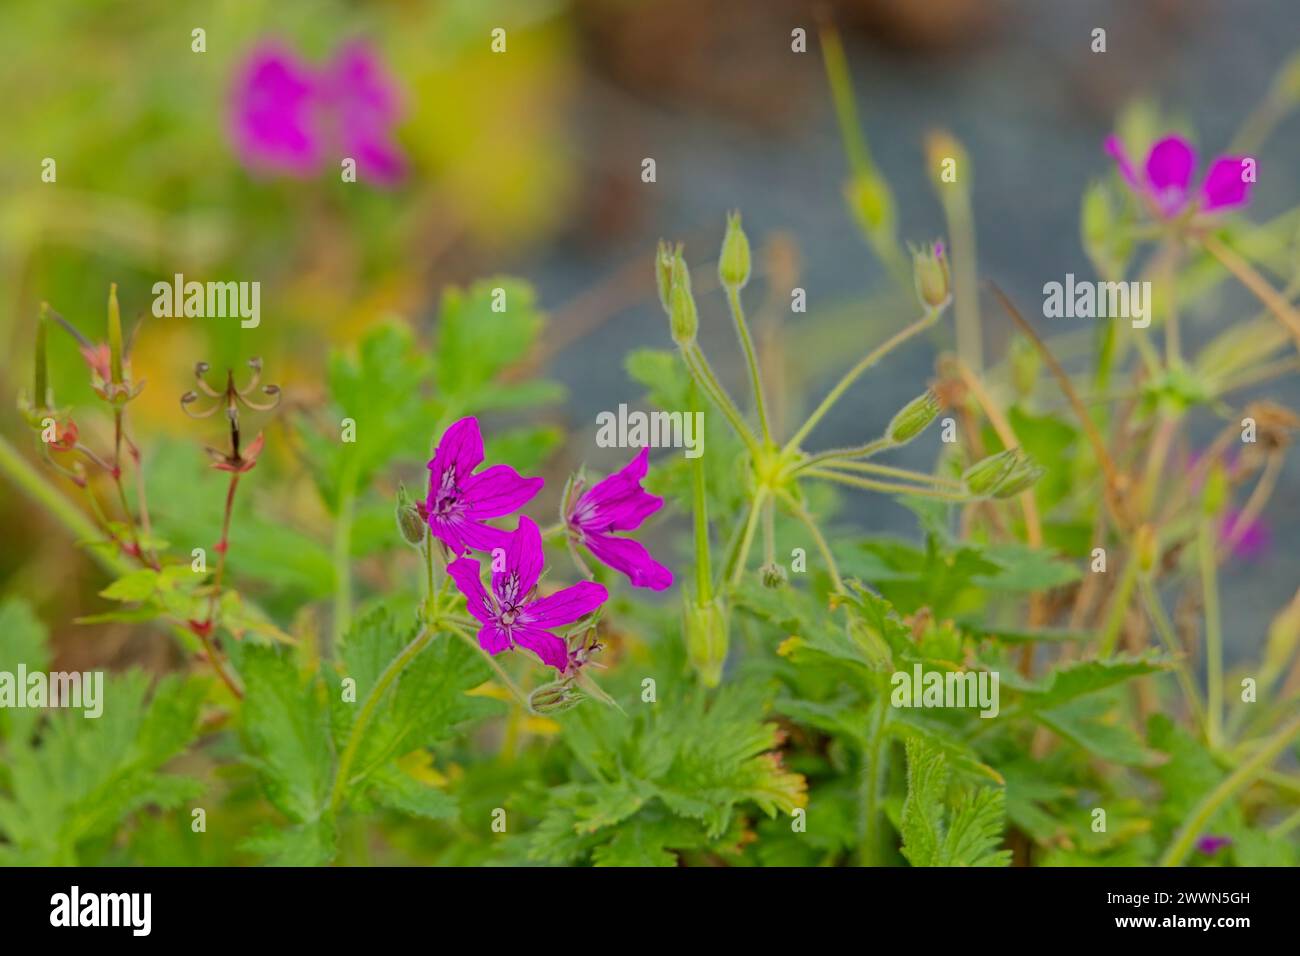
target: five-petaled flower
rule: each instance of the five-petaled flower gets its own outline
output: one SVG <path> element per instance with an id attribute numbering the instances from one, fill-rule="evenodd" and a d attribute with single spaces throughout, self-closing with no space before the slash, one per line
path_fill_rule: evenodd
<path id="1" fill-rule="evenodd" d="M 520 508 L 535 496 L 545 483 L 541 477 L 523 478 L 510 465 L 494 465 L 477 474 L 472 473 L 484 460 L 483 442 L 477 419 L 468 416 L 451 425 L 442 436 L 433 458 L 428 464 L 430 475 L 425 511 L 431 532 L 459 557 L 469 549 L 489 551 L 507 545 L 510 533 L 485 524 L 485 520 L 510 514 Z"/>
<path id="2" fill-rule="evenodd" d="M 381 184 L 394 184 L 405 172 L 405 159 L 392 134 L 401 112 L 397 87 L 372 49 L 355 41 L 341 48 L 327 65 L 318 71 L 300 59 L 293 51 L 275 43 L 264 43 L 250 55 L 237 78 L 233 94 L 231 130 L 237 152 L 247 166 L 302 177 L 313 175 L 327 160 L 336 163 L 341 157 L 353 158 L 362 177 Z"/>
<path id="3" fill-rule="evenodd" d="M 669 569 L 655 560 L 644 546 L 631 538 L 617 537 L 612 532 L 635 530 L 649 516 L 663 506 L 663 499 L 648 493 L 640 486 L 648 468 L 648 449 L 643 449 L 619 472 L 610 475 L 580 494 L 568 505 L 565 522 L 572 535 L 600 561 L 627 576 L 634 586 L 661 591 L 672 585 L 673 575 Z M 581 489 L 576 487 L 570 493 L 577 494 Z"/>
<path id="4" fill-rule="evenodd" d="M 515 646 L 531 650 L 545 663 L 563 673 L 570 664 L 566 642 L 551 630 L 570 624 L 599 607 L 609 597 L 606 588 L 594 582 L 583 581 L 545 597 L 536 597 L 535 590 L 545 561 L 540 531 L 532 520 L 524 516 L 506 546 L 502 570 L 493 570 L 490 594 L 481 582 L 479 561 L 463 557 L 449 563 L 447 572 L 467 599 L 469 613 L 482 625 L 478 632 L 478 640 L 483 649 L 494 655 Z"/>
<path id="5" fill-rule="evenodd" d="M 1164 219 L 1176 217 L 1189 207 L 1198 212 L 1212 212 L 1244 205 L 1248 201 L 1251 182 L 1244 174 L 1244 157 L 1221 156 L 1211 164 L 1197 194 L 1192 193 L 1192 181 L 1196 165 L 1196 157 L 1192 146 L 1180 136 L 1169 135 L 1155 143 L 1149 151 L 1144 168 L 1140 171 L 1133 166 L 1118 137 L 1113 135 L 1105 141 L 1105 150 L 1116 162 L 1120 173 L 1133 191 L 1147 200 L 1155 212 Z"/>

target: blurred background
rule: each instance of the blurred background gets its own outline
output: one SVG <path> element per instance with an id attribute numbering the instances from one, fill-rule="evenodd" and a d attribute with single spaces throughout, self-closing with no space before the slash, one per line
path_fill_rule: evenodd
<path id="1" fill-rule="evenodd" d="M 49 0 L 0 7 L 0 392 L 30 389 L 34 320 L 44 299 L 89 337 L 102 339 L 107 286 L 116 281 L 127 322 L 143 321 L 134 348 L 134 374 L 149 385 L 131 408 L 136 436 L 177 491 L 206 465 L 198 444 L 220 442 L 219 430 L 186 419 L 177 403 L 199 359 L 223 369 L 258 354 L 287 399 L 268 429 L 268 456 L 291 476 L 292 442 L 275 440 L 281 417 L 320 405 L 327 357 L 393 315 L 406 317 L 426 342 L 445 288 L 504 273 L 532 282 L 550 323 L 528 364 L 564 385 L 565 400 L 538 413 L 567 436 L 555 474 L 584 461 L 600 472 L 622 465 L 622 452 L 594 447 L 595 413 L 644 400 L 623 366 L 629 348 L 670 346 L 650 271 L 656 239 L 681 239 L 701 278 L 702 341 L 732 384 L 745 381 L 724 304 L 708 282 L 728 208 L 742 209 L 762 272 L 746 293 L 762 325 L 785 321 L 780 415 L 797 416 L 856 355 L 912 314 L 864 244 L 842 201 L 846 164 L 817 43 L 818 15 L 841 28 L 872 155 L 895 192 L 902 237 L 920 242 L 942 234 L 944 220 L 923 165 L 924 135 L 938 126 L 952 131 L 969 150 L 981 269 L 1037 315 L 1043 282 L 1092 273 L 1079 241 L 1079 195 L 1089 182 L 1112 172 L 1100 144 L 1127 103 L 1146 97 L 1191 128 L 1204 159 L 1223 150 L 1300 39 L 1295 0 L 839 0 L 817 4 L 776 0 L 360 0 L 95 3 Z M 384 121 L 374 135 L 401 158 L 398 171 L 361 164 L 357 183 L 342 183 L 336 151 L 288 170 L 252 152 L 238 130 L 250 61 L 263 54 L 314 76 L 360 40 L 373 75 L 339 100 Z M 75 617 L 102 609 L 103 573 L 48 516 L 8 484 L 0 485 L 0 586 L 35 601 L 74 667 Z M 1234 657 L 1255 653 L 1271 617 L 1296 589 L 1300 462 L 1295 449 L 1266 516 L 1275 543 L 1261 559 L 1224 568 L 1225 619 Z M 928 380 L 950 330 L 893 358 L 822 425 L 817 444 L 847 444 L 874 435 Z M 188 279 L 261 282 L 261 326 L 243 330 L 234 319 L 153 319 L 151 285 L 178 272 Z M 308 483 L 249 481 L 250 508 L 304 547 L 327 536 Z M 1267 142 L 1250 216 L 1261 220 L 1293 203 L 1300 122 L 1289 121 Z M 60 405 L 87 405 L 93 398 L 73 339 L 51 335 L 52 382 Z M 915 516 L 886 498 L 851 497 L 845 517 L 863 528 L 915 535 Z M 97 657 L 145 654 L 128 626 L 103 627 Z M 0 432 L 27 456 L 31 434 L 10 401 L 0 402 Z M 1224 316 L 1255 314 L 1254 302 L 1227 283 L 1212 304 Z M 985 355 L 1001 356 L 1010 325 L 986 307 Z M 1259 391 L 1295 407 L 1300 385 L 1292 375 Z M 808 314 L 790 316 L 788 289 L 807 289 Z M 1194 315 L 1191 341 L 1212 335 L 1214 315 Z M 1108 53 L 1090 52 L 1090 31 L 1107 29 Z M 808 30 L 808 53 L 791 52 L 793 28 Z M 656 182 L 641 182 L 643 158 L 656 160 Z M 44 159 L 56 160 L 57 181 L 42 182 Z M 492 52 L 493 29 L 505 29 L 505 53 Z M 928 467 L 929 450 L 898 461 Z"/>

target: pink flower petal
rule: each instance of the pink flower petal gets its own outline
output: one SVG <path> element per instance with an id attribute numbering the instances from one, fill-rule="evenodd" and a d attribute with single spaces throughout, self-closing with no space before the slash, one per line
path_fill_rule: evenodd
<path id="1" fill-rule="evenodd" d="M 594 556 L 608 566 L 626 575 L 634 586 L 660 591 L 667 589 L 673 582 L 672 572 L 654 559 L 643 545 L 632 539 L 599 534 L 584 535 L 584 543 Z"/>
<path id="2" fill-rule="evenodd" d="M 507 607 L 523 603 L 538 581 L 545 562 L 540 532 L 536 524 L 526 516 L 521 516 L 518 528 L 510 537 L 504 560 L 504 571 L 493 571 L 492 584 L 494 592 L 503 606 Z"/>
<path id="3" fill-rule="evenodd" d="M 428 466 L 433 475 L 433 483 L 437 484 L 444 472 L 454 467 L 456 483 L 463 483 L 484 459 L 483 443 L 477 419 L 471 416 L 463 418 L 452 424 L 444 433 Z"/>
<path id="4" fill-rule="evenodd" d="M 482 585 L 481 578 L 480 565 L 478 561 L 466 558 L 459 558 L 448 565 L 447 572 L 457 587 L 466 596 L 469 613 L 482 623 L 494 622 L 496 619 L 494 603 Z"/>
<path id="5" fill-rule="evenodd" d="M 1163 138 L 1153 146 L 1147 158 L 1146 169 L 1147 184 L 1158 205 L 1166 215 L 1173 215 L 1182 209 L 1187 200 L 1195 167 L 1195 153 L 1187 141 L 1176 135 Z"/>
<path id="6" fill-rule="evenodd" d="M 604 586 L 594 582 L 584 581 L 526 605 L 520 619 L 528 625 L 536 625 L 544 628 L 561 627 L 576 620 L 600 606 L 609 596 Z"/>
<path id="7" fill-rule="evenodd" d="M 320 83 L 315 73 L 292 52 L 275 44 L 266 44 L 253 52 L 239 71 L 232 96 L 232 137 L 243 162 L 251 167 L 268 169 L 300 176 L 310 176 L 319 164 L 323 151 L 320 114 Z"/>
<path id="8" fill-rule="evenodd" d="M 466 515 L 475 520 L 496 517 L 512 513 L 528 502 L 541 490 L 545 483 L 542 477 L 523 478 L 513 467 L 503 464 L 492 466 L 477 474 L 462 478 L 460 486 L 468 504 Z"/>
<path id="9" fill-rule="evenodd" d="M 1142 191 L 1144 187 L 1123 147 L 1122 141 L 1116 135 L 1111 135 L 1106 140 L 1104 146 L 1105 151 L 1114 159 L 1121 175 L 1133 191 Z"/>
<path id="10" fill-rule="evenodd" d="M 479 630 L 477 635 L 480 646 L 490 654 L 495 655 L 506 650 L 511 646 L 510 635 L 494 622 L 486 624 Z"/>
<path id="11" fill-rule="evenodd" d="M 511 637 L 516 645 L 532 651 L 546 664 L 563 672 L 568 664 L 568 651 L 565 642 L 557 636 L 539 628 L 525 627 L 514 627 L 511 632 Z"/>
<path id="12" fill-rule="evenodd" d="M 1225 156 L 1218 159 L 1212 164 L 1201 187 L 1202 198 L 1200 207 L 1202 211 L 1210 211 L 1244 205 L 1249 199 L 1250 187 L 1254 184 L 1243 180 L 1242 157 Z"/>

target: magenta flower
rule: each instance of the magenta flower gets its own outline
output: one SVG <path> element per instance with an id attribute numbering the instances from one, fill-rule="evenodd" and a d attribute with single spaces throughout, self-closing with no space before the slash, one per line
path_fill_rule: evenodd
<path id="1" fill-rule="evenodd" d="M 359 178 L 387 185 L 399 181 L 405 170 L 405 160 L 392 134 L 400 115 L 399 90 L 376 55 L 366 46 L 356 41 L 341 48 L 330 63 L 320 70 L 313 69 L 288 49 L 272 42 L 255 49 L 238 75 L 233 92 L 232 137 L 242 161 L 251 168 L 306 178 L 348 156 L 356 161 Z"/>
<path id="2" fill-rule="evenodd" d="M 1147 156 L 1144 170 L 1140 172 L 1134 168 L 1117 136 L 1111 135 L 1105 142 L 1105 151 L 1114 158 L 1121 174 L 1133 191 L 1149 200 L 1159 215 L 1165 218 L 1175 217 L 1192 203 L 1197 211 L 1208 212 L 1244 205 L 1249 199 L 1249 188 L 1252 184 L 1244 180 L 1242 174 L 1243 157 L 1221 156 L 1212 163 L 1196 196 L 1192 195 L 1192 179 L 1196 164 L 1195 152 L 1187 141 L 1176 135 L 1170 135 L 1154 144 Z"/>
<path id="3" fill-rule="evenodd" d="M 650 515 L 662 507 L 664 500 L 645 491 L 640 485 L 648 469 L 648 448 L 644 448 L 619 472 L 612 474 L 585 491 L 569 505 L 565 520 L 570 531 L 598 560 L 628 577 L 633 585 L 660 591 L 669 587 L 673 580 L 672 571 L 654 560 L 645 547 L 633 539 L 613 536 L 612 532 L 635 530 Z M 577 494 L 581 488 L 575 487 L 570 494 Z"/>
<path id="4" fill-rule="evenodd" d="M 1220 518 L 1219 537 L 1222 542 L 1233 542 L 1231 552 L 1234 557 L 1245 560 L 1254 560 L 1264 555 L 1271 548 L 1272 536 L 1268 527 L 1260 519 L 1248 519 L 1243 524 L 1244 515 L 1242 511 L 1229 507 Z"/>
<path id="5" fill-rule="evenodd" d="M 1232 841 L 1230 837 L 1214 835 L 1206 835 L 1199 838 L 1196 845 L 1197 850 L 1201 853 L 1209 856 L 1213 856 L 1221 849 L 1227 846 L 1231 845 Z"/>
<path id="6" fill-rule="evenodd" d="M 428 466 L 430 477 L 425 513 L 431 532 L 458 556 L 468 549 L 487 550 L 507 546 L 511 533 L 486 525 L 484 520 L 510 514 L 531 500 L 544 485 L 542 477 L 524 478 L 508 465 L 494 465 L 479 473 L 473 472 L 484 460 L 483 442 L 476 417 L 466 417 L 456 422 L 445 431 Z"/>
<path id="7" fill-rule="evenodd" d="M 510 535 L 504 558 L 504 570 L 492 572 L 490 594 L 483 588 L 478 560 L 463 557 L 451 562 L 447 570 L 460 591 L 466 596 L 469 613 L 483 625 L 478 632 L 478 640 L 483 649 L 494 655 L 515 646 L 520 646 L 532 651 L 545 663 L 563 673 L 570 663 L 568 649 L 564 640 L 552 633 L 552 629 L 568 625 L 599 607 L 609 597 L 606 588 L 594 582 L 581 582 L 546 597 L 535 598 L 535 589 L 544 564 L 544 556 L 540 531 L 532 520 L 523 515 L 516 533 Z"/>

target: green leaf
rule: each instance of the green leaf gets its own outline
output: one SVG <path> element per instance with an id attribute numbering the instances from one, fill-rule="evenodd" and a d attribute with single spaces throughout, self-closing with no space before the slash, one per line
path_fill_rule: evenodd
<path id="1" fill-rule="evenodd" d="M 907 770 L 907 791 L 900 818 L 900 829 L 903 839 L 902 853 L 913 866 L 1004 866 L 1010 863 L 1010 851 L 996 849 L 1001 844 L 1005 815 L 1005 794 L 1002 788 L 977 787 L 960 789 L 952 806 L 947 803 L 950 775 L 945 754 L 919 738 L 906 740 Z"/>
<path id="2" fill-rule="evenodd" d="M 46 644 L 46 630 L 25 600 L 10 597 L 0 603 L 0 671 L 15 672 L 21 663 L 29 672 L 44 672 L 48 668 L 49 654 Z M 27 741 L 40 715 L 40 710 L 11 708 L 0 708 L 0 737 L 8 736 L 21 741 Z"/>
<path id="3" fill-rule="evenodd" d="M 1118 657 L 1113 659 L 1076 662 L 1052 671 L 1045 680 L 1039 683 L 1028 682 L 1013 673 L 1003 673 L 1003 686 L 1015 688 L 1024 693 L 1026 706 L 1038 710 L 1052 709 L 1080 697 L 1098 692 L 1135 678 L 1163 671 L 1167 668 L 1166 660 L 1156 657 L 1127 659 Z"/>
<path id="4" fill-rule="evenodd" d="M 298 867 L 321 866 L 330 862 L 337 853 L 337 831 L 333 821 L 326 817 L 298 826 L 279 828 L 263 828 L 256 834 L 240 843 L 240 849 L 263 858 L 267 865 L 281 867 Z"/>

